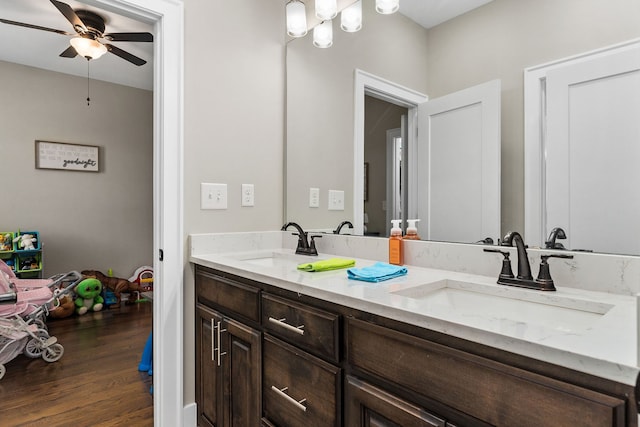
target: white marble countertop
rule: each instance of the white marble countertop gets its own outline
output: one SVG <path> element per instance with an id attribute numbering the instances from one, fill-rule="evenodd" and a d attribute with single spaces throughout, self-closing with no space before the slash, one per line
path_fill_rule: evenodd
<path id="1" fill-rule="evenodd" d="M 272 285 L 291 291 L 350 307 L 450 335 L 630 385 L 635 386 L 638 374 L 636 332 L 636 297 L 556 286 L 557 292 L 547 292 L 497 285 L 493 277 L 407 265 L 408 275 L 378 283 L 349 280 L 345 269 L 325 272 L 305 272 L 296 269 L 299 263 L 344 256 L 320 252 L 318 258 L 294 254 L 293 249 L 283 249 L 277 240 L 262 242 L 249 248 L 242 245 L 228 246 L 228 253 L 209 249 L 192 238 L 190 262 Z M 372 266 L 377 260 L 354 258 L 358 267 Z M 449 289 L 435 297 L 434 291 L 444 287 Z"/>

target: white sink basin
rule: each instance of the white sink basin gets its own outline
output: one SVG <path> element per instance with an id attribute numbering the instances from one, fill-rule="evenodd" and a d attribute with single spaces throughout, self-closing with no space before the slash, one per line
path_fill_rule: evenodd
<path id="1" fill-rule="evenodd" d="M 493 330 L 514 335 L 521 335 L 526 333 L 525 329 L 533 327 L 564 332 L 581 332 L 589 328 L 615 306 L 590 300 L 561 295 L 555 292 L 536 291 L 498 285 L 491 285 L 451 280 L 446 279 L 392 292 L 390 293 L 415 300 L 421 311 L 453 314 L 460 318 L 464 318 L 471 326 L 477 321 L 490 322 Z"/>
<path id="2" fill-rule="evenodd" d="M 284 264 L 292 264 L 296 265 L 304 263 L 310 263 L 322 260 L 323 258 L 316 256 L 311 256 L 287 253 L 268 251 L 263 252 L 254 252 L 235 256 L 232 258 L 254 265 L 265 267 L 274 267 L 281 266 Z"/>

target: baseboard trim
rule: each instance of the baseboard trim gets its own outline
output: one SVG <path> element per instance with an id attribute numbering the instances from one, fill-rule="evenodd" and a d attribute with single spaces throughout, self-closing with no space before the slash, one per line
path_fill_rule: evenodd
<path id="1" fill-rule="evenodd" d="M 195 402 L 189 404 L 184 406 L 183 411 L 183 427 L 197 427 L 197 406 Z"/>

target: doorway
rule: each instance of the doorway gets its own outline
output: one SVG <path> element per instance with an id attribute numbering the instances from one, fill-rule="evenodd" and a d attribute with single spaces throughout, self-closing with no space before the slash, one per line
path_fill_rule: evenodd
<path id="1" fill-rule="evenodd" d="M 153 178 L 154 196 L 153 209 L 154 261 L 153 342 L 154 386 L 154 426 L 184 426 L 182 334 L 183 330 L 183 296 L 182 292 L 184 247 L 183 238 L 182 190 L 183 110 L 183 2 L 171 0 L 82 0 L 87 4 L 153 24 L 156 41 L 154 45 L 154 139 Z"/>

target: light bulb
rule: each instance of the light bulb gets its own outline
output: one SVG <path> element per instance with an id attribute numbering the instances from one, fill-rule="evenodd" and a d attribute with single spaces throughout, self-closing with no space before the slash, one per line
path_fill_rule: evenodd
<path id="1" fill-rule="evenodd" d="M 315 14 L 317 18 L 324 21 L 334 19 L 337 15 L 337 0 L 315 0 Z"/>
<path id="2" fill-rule="evenodd" d="M 79 55 L 89 59 L 96 59 L 102 56 L 107 52 L 107 47 L 95 40 L 89 38 L 79 37 L 75 37 L 70 40 L 70 43 L 74 48 Z"/>
<path id="3" fill-rule="evenodd" d="M 306 11 L 304 3 L 297 0 L 293 0 L 286 4 L 286 16 L 287 34 L 291 37 L 301 37 L 307 34 L 307 30 Z"/>
<path id="4" fill-rule="evenodd" d="M 391 14 L 396 12 L 399 8 L 399 0 L 376 0 L 376 11 L 381 14 Z"/>
<path id="5" fill-rule="evenodd" d="M 333 42 L 333 35 L 332 20 L 327 20 L 329 21 L 324 21 L 320 24 L 314 27 L 313 38 L 313 43 L 315 47 L 322 48 L 327 48 L 331 46 Z"/>
<path id="6" fill-rule="evenodd" d="M 341 28 L 346 32 L 355 32 L 359 31 L 362 27 L 362 4 L 361 0 L 359 0 L 350 6 L 342 10 L 341 15 Z"/>

